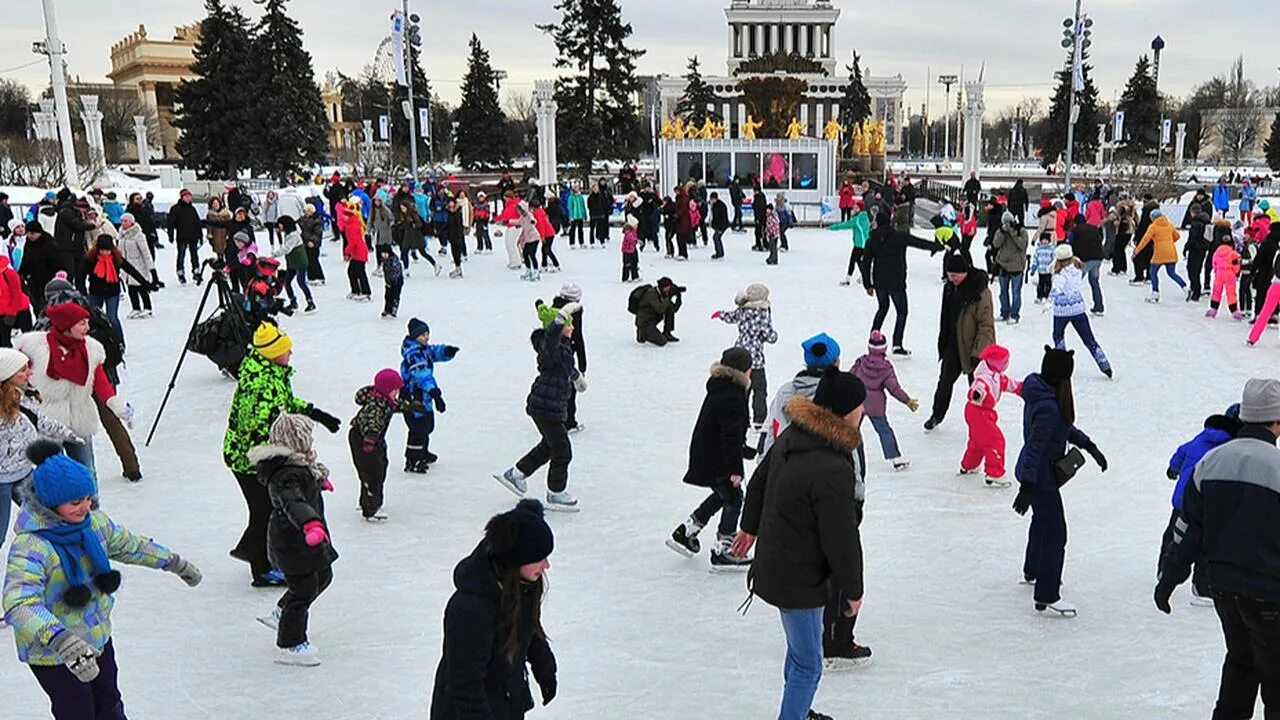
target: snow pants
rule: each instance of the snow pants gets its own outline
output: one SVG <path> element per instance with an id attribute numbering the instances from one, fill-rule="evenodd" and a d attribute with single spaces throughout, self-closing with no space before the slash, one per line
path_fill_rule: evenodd
<path id="1" fill-rule="evenodd" d="M 1212 717 L 1216 720 L 1254 717 L 1257 694 L 1260 686 L 1266 717 L 1274 717 L 1276 708 L 1280 708 L 1280 604 L 1230 595 L 1219 595 L 1214 598 L 1215 609 L 1219 617 L 1227 650 L 1223 665 L 1218 697 Z"/>
<path id="2" fill-rule="evenodd" d="M 504 244 L 508 255 L 508 262 L 507 264 L 509 269 L 517 269 L 521 267 L 522 263 L 522 254 L 518 242 L 520 232 L 518 228 L 506 227 L 503 233 Z"/>
<path id="3" fill-rule="evenodd" d="M 317 572 L 303 575 L 286 575 L 287 590 L 278 602 L 281 613 L 277 631 L 277 647 L 290 648 L 308 641 L 307 632 L 310 605 L 329 587 L 333 578 L 331 567 L 326 567 Z"/>
<path id="4" fill-rule="evenodd" d="M 532 419 L 541 436 L 540 442 L 516 463 L 516 468 L 527 477 L 550 461 L 547 482 L 547 487 L 552 492 L 562 492 L 567 488 L 568 468 L 572 458 L 572 447 L 563 420 L 533 417 Z"/>
<path id="5" fill-rule="evenodd" d="M 1031 504 L 1032 518 L 1029 530 L 1023 569 L 1024 577 L 1035 580 L 1034 599 L 1036 603 L 1051 604 L 1060 600 L 1060 589 L 1067 539 L 1067 529 L 1062 501 L 1059 488 L 1055 486 L 1035 485 L 1032 490 Z"/>
<path id="6" fill-rule="evenodd" d="M 99 669 L 99 676 L 89 683 L 82 683 L 65 665 L 47 666 L 29 666 L 41 687 L 50 699 L 52 716 L 56 720 L 126 720 L 122 698 L 117 685 L 118 671 L 114 653 L 113 641 L 109 640 L 96 661 Z"/>
<path id="7" fill-rule="evenodd" d="M 359 503 L 364 517 L 371 517 L 382 507 L 384 500 L 383 492 L 388 466 L 387 447 L 384 439 L 378 439 L 371 452 L 364 452 L 364 437 L 358 428 L 353 425 L 349 430 L 349 447 L 360 484 L 360 496 Z"/>
<path id="8" fill-rule="evenodd" d="M 1219 274 L 1214 276 L 1210 307 L 1215 310 L 1219 308 L 1224 291 L 1227 299 L 1228 307 L 1232 312 L 1236 312 L 1238 307 L 1237 299 L 1237 277 L 1233 274 Z"/>
<path id="9" fill-rule="evenodd" d="M 1258 310 L 1253 326 L 1249 334 L 1249 342 L 1254 345 L 1258 342 L 1267 326 L 1269 320 L 1280 305 L 1280 283 L 1272 283 L 1266 293 L 1265 298 Z"/>
<path id="10" fill-rule="evenodd" d="M 414 461 L 426 459 L 429 455 L 429 437 L 435 425 L 433 412 L 427 412 L 418 417 L 412 413 L 404 415 L 408 430 L 405 454 L 406 461 Z M 431 398 L 425 398 L 424 403 L 431 403 Z"/>
<path id="11" fill-rule="evenodd" d="M 269 572 L 272 568 L 267 551 L 267 534 L 272 505 L 266 486 L 260 482 L 256 473 L 248 473 L 234 472 L 235 477 L 244 497 L 248 512 L 248 522 L 238 544 L 231 552 L 232 556 L 249 562 L 253 577 L 257 578 Z"/>
<path id="12" fill-rule="evenodd" d="M 961 460 L 961 469 L 968 471 L 976 470 L 980 464 L 985 464 L 985 474 L 994 479 L 1002 478 L 1005 474 L 1005 460 L 1006 440 L 997 423 L 998 415 L 996 411 L 968 402 L 964 409 L 964 417 L 969 430 L 967 445 Z"/>

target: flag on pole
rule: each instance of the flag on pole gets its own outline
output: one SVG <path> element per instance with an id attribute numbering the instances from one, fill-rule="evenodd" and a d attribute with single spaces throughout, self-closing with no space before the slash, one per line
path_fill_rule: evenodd
<path id="1" fill-rule="evenodd" d="M 390 141 L 390 127 L 389 116 L 385 115 L 381 115 L 379 118 L 379 138 L 383 141 Z"/>
<path id="2" fill-rule="evenodd" d="M 398 10 L 393 12 L 391 18 L 392 24 L 391 35 L 393 60 L 397 83 L 401 86 L 408 86 L 405 64 L 404 25 L 404 18 L 402 13 Z"/>
<path id="3" fill-rule="evenodd" d="M 1073 56 L 1073 88 L 1075 92 L 1083 92 L 1086 88 L 1083 67 L 1083 44 L 1084 20 L 1083 16 L 1077 22 L 1075 28 L 1075 38 Z"/>
<path id="4" fill-rule="evenodd" d="M 1116 112 L 1114 121 L 1113 140 L 1115 142 L 1119 142 L 1123 140 L 1124 135 L 1123 135 L 1125 119 L 1125 111 L 1121 110 Z"/>
<path id="5" fill-rule="evenodd" d="M 1161 145 L 1164 146 L 1170 143 L 1172 131 L 1172 119 L 1167 118 L 1163 120 Z"/>
<path id="6" fill-rule="evenodd" d="M 419 116 L 418 120 L 420 135 L 423 139 L 431 140 L 431 126 L 428 108 L 419 108 L 418 111 Z"/>

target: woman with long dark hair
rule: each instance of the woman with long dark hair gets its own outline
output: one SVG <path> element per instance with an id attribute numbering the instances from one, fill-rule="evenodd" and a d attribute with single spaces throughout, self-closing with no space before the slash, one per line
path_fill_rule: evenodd
<path id="1" fill-rule="evenodd" d="M 537 500 L 521 500 L 513 510 L 492 517 L 486 525 L 484 539 L 454 570 L 455 591 L 444 611 L 443 655 L 436 671 L 429 720 L 488 717 L 519 720 L 536 705 L 528 685 L 528 667 L 539 687 L 543 706 L 553 701 L 557 690 L 556 661 L 540 621 L 541 604 L 547 588 L 544 572 L 550 567 L 548 558 L 555 546 L 552 531 L 543 518 L 543 507 Z"/>

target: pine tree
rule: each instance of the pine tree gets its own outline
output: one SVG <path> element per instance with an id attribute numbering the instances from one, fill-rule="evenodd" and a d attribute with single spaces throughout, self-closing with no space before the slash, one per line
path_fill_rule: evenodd
<path id="1" fill-rule="evenodd" d="M 1121 97 L 1119 107 L 1125 114 L 1123 133 L 1125 137 L 1116 139 L 1125 144 L 1122 154 L 1136 161 L 1156 152 L 1160 138 L 1160 99 L 1149 59 L 1146 55 L 1141 55 Z"/>
<path id="2" fill-rule="evenodd" d="M 1280 113 L 1277 113 L 1271 126 L 1269 138 L 1264 147 L 1265 151 L 1265 156 L 1269 167 L 1274 171 L 1280 171 Z"/>
<path id="3" fill-rule="evenodd" d="M 702 127 L 708 117 L 718 123 L 721 119 L 721 115 L 714 110 L 716 98 L 710 86 L 706 84 L 700 72 L 699 58 L 695 55 L 689 59 L 686 88 L 675 109 L 675 113 L 685 119 L 689 123 L 695 126 Z"/>
<path id="4" fill-rule="evenodd" d="M 194 51 L 195 61 L 190 68 L 197 79 L 182 82 L 175 90 L 174 103 L 178 111 L 173 125 L 183 132 L 176 145 L 185 166 L 206 173 L 233 179 L 240 170 L 250 167 L 251 149 L 246 141 L 259 127 L 250 114 L 257 105 L 252 96 L 250 59 L 251 55 L 249 22 L 237 7 L 225 7 L 222 0 L 205 0 L 206 17 L 201 25 L 201 38 Z"/>
<path id="5" fill-rule="evenodd" d="M 862 72 L 860 68 L 860 56 L 854 51 L 852 64 L 845 66 L 849 72 L 849 79 L 839 106 L 839 118 L 840 124 L 847 128 L 846 137 L 846 147 L 851 148 L 853 134 L 852 129 L 856 125 L 871 117 L 872 113 L 871 99 L 863 81 Z"/>
<path id="6" fill-rule="evenodd" d="M 1069 52 L 1066 62 L 1062 70 L 1056 72 L 1059 83 L 1052 100 L 1046 130 L 1039 138 L 1042 156 L 1041 161 L 1044 167 L 1053 167 L 1061 157 L 1064 161 L 1070 114 L 1070 94 L 1073 88 L 1072 58 Z M 1074 139 L 1074 161 L 1087 162 L 1093 158 L 1098 146 L 1097 128 L 1099 119 L 1098 92 L 1091 77 L 1091 68 L 1086 59 L 1083 70 L 1085 88 L 1075 96 L 1079 112 Z"/>
<path id="7" fill-rule="evenodd" d="M 555 67 L 572 69 L 576 74 L 561 77 L 557 83 L 556 98 L 558 106 L 558 143 L 562 153 L 585 176 L 596 158 L 625 160 L 634 158 L 641 143 L 640 119 L 632 102 L 641 85 L 635 75 L 635 62 L 645 51 L 628 48 L 625 43 L 632 34 L 632 26 L 622 21 L 619 0 L 558 0 L 555 8 L 563 13 L 559 24 L 537 25 L 539 29 L 552 35 L 558 51 Z"/>
<path id="8" fill-rule="evenodd" d="M 297 23 L 285 13 L 288 0 L 254 0 L 264 5 L 264 13 L 257 27 L 252 46 L 255 66 L 253 88 L 254 128 L 247 136 L 253 149 L 253 168 L 282 179 L 288 174 L 323 161 L 328 152 L 328 124 L 319 89 L 315 81 L 311 55 L 302 47 L 302 33 Z"/>
<path id="9" fill-rule="evenodd" d="M 455 116 L 457 126 L 454 149 L 461 165 L 468 169 L 477 169 L 484 166 L 499 166 L 509 159 L 509 151 L 507 142 L 506 119 L 500 107 L 496 86 L 496 81 L 489 54 L 482 46 L 474 33 L 470 42 L 470 57 L 462 88 L 462 99 Z"/>

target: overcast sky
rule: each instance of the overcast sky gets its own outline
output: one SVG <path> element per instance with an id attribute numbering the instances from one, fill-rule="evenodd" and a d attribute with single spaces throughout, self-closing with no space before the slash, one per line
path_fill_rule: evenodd
<path id="1" fill-rule="evenodd" d="M 1027 95 L 1045 97 L 1045 106 L 1064 52 L 1059 46 L 1062 19 L 1072 13 L 1072 0 L 833 0 L 842 11 L 835 44 L 842 59 L 856 48 L 873 74 L 902 74 L 909 86 L 907 98 L 913 113 L 925 100 L 926 75 L 950 72 L 972 77 L 985 61 L 989 117 Z M 1085 0 L 1085 10 L 1096 20 L 1092 62 L 1103 99 L 1118 97 L 1139 53 L 1149 51 L 1150 40 L 1160 34 L 1167 43 L 1161 67 L 1161 90 L 1179 95 L 1214 74 L 1225 72 L 1235 56 L 1243 51 L 1247 76 L 1263 85 L 1277 82 L 1280 47 L 1256 32 L 1247 6 L 1216 8 L 1202 0 Z M 424 16 L 424 65 L 435 89 L 449 104 L 457 104 L 470 34 L 474 31 L 491 53 L 494 66 L 510 73 L 503 92 L 530 93 L 534 79 L 554 77 L 554 45 L 532 25 L 557 19 L 553 0 L 411 0 L 412 9 Z M 624 19 L 634 26 L 633 46 L 648 50 L 638 65 L 642 74 L 683 74 L 688 55 L 700 55 L 706 72 L 723 74 L 727 41 L 724 13 L 729 0 L 624 0 Z M 102 82 L 110 68 L 110 46 L 144 22 L 151 37 L 170 38 L 174 27 L 203 17 L 202 0 L 129 0 L 119 3 L 55 0 L 61 35 L 68 48 L 70 71 L 84 80 Z M 294 0 L 291 7 L 302 27 L 319 78 L 333 68 L 353 75 L 371 60 L 389 25 L 388 16 L 396 0 Z M 40 0 L 5 0 L 0 17 L 0 76 L 18 79 L 37 93 L 48 84 L 48 67 L 31 54 L 30 43 L 45 36 Z M 937 114 L 943 95 L 938 85 L 931 100 L 931 114 Z M 260 8 L 251 0 L 240 0 L 247 14 L 256 18 Z M 1256 19 L 1268 28 L 1274 19 L 1259 15 Z"/>

